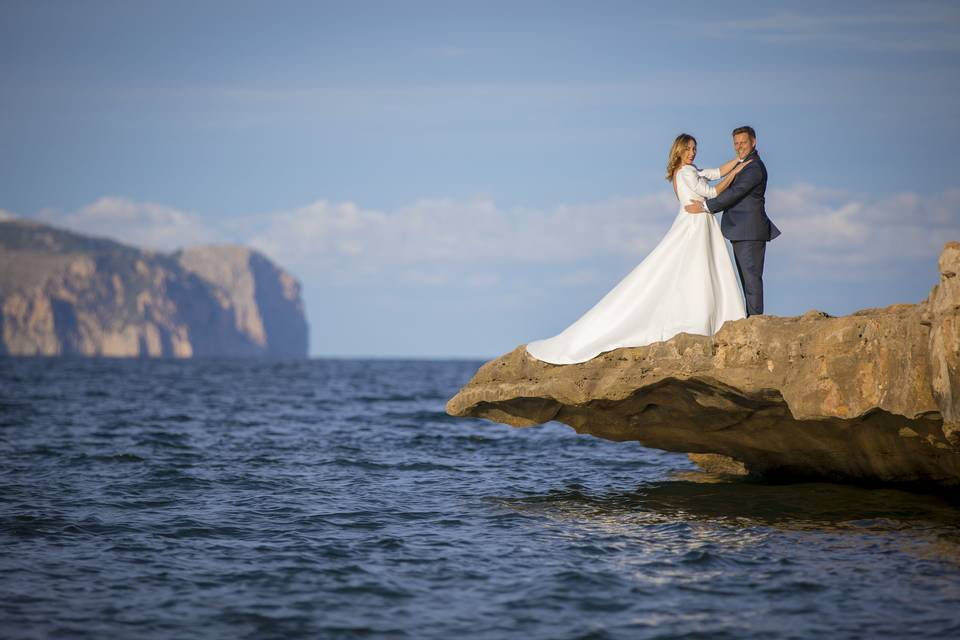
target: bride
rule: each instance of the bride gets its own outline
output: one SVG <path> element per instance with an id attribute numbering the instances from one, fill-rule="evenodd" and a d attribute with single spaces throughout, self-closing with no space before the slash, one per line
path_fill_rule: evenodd
<path id="1" fill-rule="evenodd" d="M 635 347 L 666 340 L 679 333 L 712 335 L 727 321 L 746 317 L 743 295 L 728 248 L 714 215 L 709 213 L 689 214 L 682 208 L 691 200 L 700 201 L 715 197 L 729 186 L 735 175 L 749 163 L 732 160 L 715 169 L 698 170 L 693 164 L 697 151 L 697 141 L 689 134 L 680 134 L 673 143 L 668 159 L 666 179 L 671 181 L 680 204 L 678 213 L 670 229 L 651 253 L 592 308 L 557 336 L 528 343 L 527 353 L 542 361 L 555 364 L 572 364 L 586 361 L 601 353 L 622 347 Z M 715 186 L 710 185 L 709 180 L 722 180 Z"/>

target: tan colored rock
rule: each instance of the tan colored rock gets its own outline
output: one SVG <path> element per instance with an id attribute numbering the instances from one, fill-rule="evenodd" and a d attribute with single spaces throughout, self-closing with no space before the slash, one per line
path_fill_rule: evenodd
<path id="1" fill-rule="evenodd" d="M 702 469 L 710 473 L 728 475 L 749 475 L 746 467 L 740 462 L 731 458 L 717 454 L 703 453 L 691 453 L 687 456 Z"/>
<path id="2" fill-rule="evenodd" d="M 924 320 L 930 324 L 930 373 L 933 393 L 944 420 L 944 431 L 953 444 L 960 445 L 960 276 L 960 242 L 950 242 L 945 247 L 939 259 L 940 282 L 933 289 L 927 301 L 928 313 Z"/>
<path id="3" fill-rule="evenodd" d="M 39 290 L 35 290 L 11 295 L 4 300 L 2 305 L 3 323 L 3 339 L 9 353 L 16 355 L 59 355 L 61 346 L 54 330 L 54 320 L 50 300 Z"/>
<path id="4" fill-rule="evenodd" d="M 725 456 L 756 475 L 903 482 L 960 483 L 960 449 L 956 441 L 960 394 L 958 384 L 960 291 L 956 275 L 960 270 L 960 244 L 949 243 L 940 259 L 941 281 L 925 303 L 864 310 L 838 319 L 814 310 L 798 317 L 758 316 L 725 324 L 713 337 L 682 334 L 662 343 L 612 351 L 580 364 L 558 366 L 536 361 L 521 347 L 484 365 L 446 406 L 451 415 L 481 417 L 521 427 L 558 419 L 580 432 L 614 440 L 636 440 L 647 446 L 672 451 Z"/>
<path id="5" fill-rule="evenodd" d="M 188 332 L 186 327 L 177 327 L 171 333 L 169 337 L 171 342 L 171 355 L 176 358 L 189 358 L 193 356 L 193 347 L 189 340 Z"/>
<path id="6" fill-rule="evenodd" d="M 187 249 L 179 254 L 179 262 L 186 268 L 216 286 L 219 302 L 224 309 L 232 308 L 236 328 L 242 333 L 246 334 L 254 343 L 262 347 L 266 346 L 267 339 L 262 320 L 255 298 L 255 286 L 254 277 L 249 267 L 251 250 L 245 247 L 233 246 L 203 246 Z"/>
<path id="7" fill-rule="evenodd" d="M 100 346 L 96 353 L 88 354 L 89 355 L 100 355 L 108 357 L 135 357 L 141 354 L 140 348 L 138 327 L 130 325 L 126 325 L 118 330 L 104 333 L 100 341 Z M 149 355 L 145 353 L 142 355 Z"/>
<path id="8" fill-rule="evenodd" d="M 246 247 L 227 245 L 210 245 L 189 248 L 177 254 L 179 264 L 211 285 L 220 304 L 233 315 L 235 329 L 252 343 L 259 354 L 301 357 L 307 353 L 308 328 L 300 295 L 300 285 L 293 276 L 276 266 L 259 253 Z"/>
<path id="9" fill-rule="evenodd" d="M 210 355 L 306 357 L 307 353 L 307 327 L 297 281 L 260 254 L 242 247 L 195 248 L 172 256 L 136 249 L 108 240 L 88 237 L 25 220 L 0 220 L 0 355 L 75 355 L 121 357 L 189 357 Z"/>

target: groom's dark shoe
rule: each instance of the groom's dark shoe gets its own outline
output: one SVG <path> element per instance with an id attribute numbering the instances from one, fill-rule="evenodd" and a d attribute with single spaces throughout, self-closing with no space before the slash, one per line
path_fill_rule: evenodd
<path id="1" fill-rule="evenodd" d="M 743 288 L 746 302 L 746 310 L 747 316 L 763 314 L 763 288 L 762 275 L 765 255 L 766 241 L 753 241 L 749 240 L 732 242 L 736 264 Z"/>

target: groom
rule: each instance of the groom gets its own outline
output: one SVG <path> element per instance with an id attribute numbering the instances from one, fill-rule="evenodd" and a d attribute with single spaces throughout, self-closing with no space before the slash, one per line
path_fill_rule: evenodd
<path id="1" fill-rule="evenodd" d="M 765 192 L 767 181 L 767 171 L 756 150 L 756 133 L 751 126 L 743 126 L 732 130 L 733 145 L 740 163 L 749 162 L 735 178 L 725 191 L 704 203 L 692 201 L 684 207 L 687 212 L 694 213 L 723 211 L 721 226 L 722 233 L 732 243 L 736 264 L 745 295 L 747 316 L 763 314 L 763 291 L 762 276 L 766 243 L 780 235 L 780 231 L 768 218 L 765 211 Z"/>

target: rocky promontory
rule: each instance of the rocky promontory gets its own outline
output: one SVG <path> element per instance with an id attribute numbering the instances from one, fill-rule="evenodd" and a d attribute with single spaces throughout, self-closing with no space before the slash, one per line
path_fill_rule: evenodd
<path id="1" fill-rule="evenodd" d="M 745 473 L 771 478 L 924 483 L 952 486 L 960 484 L 960 276 L 960 242 L 947 243 L 939 259 L 940 281 L 923 302 L 863 310 L 841 318 L 814 311 L 798 317 L 757 316 L 725 324 L 714 337 L 680 334 L 665 342 L 608 352 L 582 364 L 552 365 L 531 358 L 523 346 L 485 365 L 446 405 L 449 415 L 480 417 L 520 427 L 558 420 L 583 433 L 618 441 L 635 440 L 649 447 L 690 454 L 693 460 L 708 470 Z"/>
<path id="2" fill-rule="evenodd" d="M 200 246 L 169 254 L 147 251 L 102 238 L 91 237 L 26 220 L 0 220 L 0 355 L 33 356 L 65 355 L 123 357 L 268 356 L 303 358 L 307 355 L 307 325 L 297 280 L 259 253 L 243 246 Z"/>

